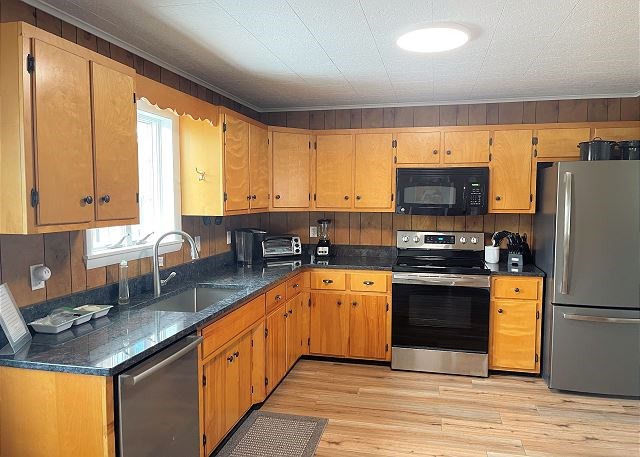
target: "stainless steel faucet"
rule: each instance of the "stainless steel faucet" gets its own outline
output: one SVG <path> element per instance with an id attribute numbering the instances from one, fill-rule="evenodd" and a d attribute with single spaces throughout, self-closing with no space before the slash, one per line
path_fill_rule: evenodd
<path id="1" fill-rule="evenodd" d="M 153 277 L 154 297 L 159 297 L 161 293 L 161 288 L 169 282 L 177 274 L 173 271 L 165 280 L 161 280 L 160 276 L 159 255 L 159 247 L 161 242 L 166 236 L 173 235 L 181 235 L 188 241 L 191 247 L 191 256 L 193 261 L 199 258 L 194 239 L 187 233 L 183 231 L 178 230 L 176 231 L 170 231 L 160 236 L 155 243 L 153 250 Z"/>

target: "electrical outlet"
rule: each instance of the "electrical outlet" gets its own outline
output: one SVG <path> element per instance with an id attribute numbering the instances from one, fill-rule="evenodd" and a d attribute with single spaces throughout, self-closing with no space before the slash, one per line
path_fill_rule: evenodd
<path id="1" fill-rule="evenodd" d="M 30 266 L 30 273 L 31 287 L 33 291 L 45 288 L 45 282 L 50 278 L 52 273 L 50 269 L 42 264 L 39 264 Z"/>
<path id="2" fill-rule="evenodd" d="M 201 237 L 199 236 L 195 236 L 194 240 L 196 248 L 199 254 L 201 251 Z"/>
<path id="3" fill-rule="evenodd" d="M 226 239 L 227 245 L 230 245 L 231 243 L 231 231 L 227 231 L 226 234 Z"/>
<path id="4" fill-rule="evenodd" d="M 164 256 L 158 256 L 158 261 L 159 267 L 163 267 L 164 265 Z"/>
<path id="5" fill-rule="evenodd" d="M 316 226 L 310 226 L 310 231 L 309 236 L 312 238 L 317 238 L 318 236 L 318 227 Z"/>

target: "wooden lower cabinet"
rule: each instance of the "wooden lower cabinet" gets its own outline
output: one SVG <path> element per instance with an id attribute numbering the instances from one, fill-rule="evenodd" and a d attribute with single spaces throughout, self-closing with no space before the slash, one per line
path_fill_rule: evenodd
<path id="1" fill-rule="evenodd" d="M 273 390 L 284 377 L 288 369 L 287 350 L 287 321 L 288 317 L 287 306 L 290 302 L 285 302 L 268 315 L 266 321 L 266 378 L 265 382 L 266 386 L 267 394 Z"/>
<path id="2" fill-rule="evenodd" d="M 387 296 L 375 295 L 350 295 L 349 342 L 349 348 L 348 355 L 351 357 L 373 359 L 385 359 L 386 353 L 389 349 L 387 342 L 386 327 L 387 319 L 390 319 L 390 309 Z"/>
<path id="3" fill-rule="evenodd" d="M 497 370 L 539 373 L 540 368 L 542 293 L 542 278 L 525 278 L 493 277 L 491 287 L 490 322 L 489 360 L 489 368 Z M 521 298 L 510 298 L 517 295 L 522 293 Z M 524 290 L 529 293 L 523 295 Z M 531 296 L 535 299 L 526 299 Z"/>
<path id="4" fill-rule="evenodd" d="M 310 341 L 309 350 L 311 354 L 344 357 L 348 356 L 349 334 L 349 298 L 348 294 L 312 292 L 311 297 L 310 326 Z"/>

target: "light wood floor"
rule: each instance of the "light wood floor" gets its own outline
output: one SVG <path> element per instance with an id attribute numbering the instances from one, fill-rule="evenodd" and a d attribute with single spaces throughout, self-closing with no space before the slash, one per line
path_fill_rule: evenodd
<path id="1" fill-rule="evenodd" d="M 521 455 L 544 457 L 553 456 L 620 456 L 629 457 L 640 456 L 640 401 L 559 393 L 548 389 L 542 379 L 523 376 L 493 375 L 487 379 L 456 376 L 391 371 L 388 367 L 301 360 L 266 402 L 262 410 L 292 414 L 324 417 L 329 419 L 316 455 L 320 457 L 421 456 L 470 456 L 503 457 Z"/>

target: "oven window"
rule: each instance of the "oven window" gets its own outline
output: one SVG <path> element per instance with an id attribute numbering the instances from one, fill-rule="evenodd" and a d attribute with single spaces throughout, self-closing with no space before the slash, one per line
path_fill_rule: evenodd
<path id="1" fill-rule="evenodd" d="M 392 346 L 487 353 L 488 349 L 489 317 L 489 290 L 461 287 L 394 284 L 393 289 L 394 300 L 392 326 Z"/>
<path id="2" fill-rule="evenodd" d="M 406 187 L 404 190 L 404 203 L 407 204 L 432 205 L 445 205 L 450 206 L 456 204 L 456 188 L 452 186 L 444 186 L 434 185 L 432 186 L 418 186 Z"/>

